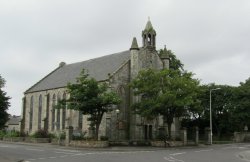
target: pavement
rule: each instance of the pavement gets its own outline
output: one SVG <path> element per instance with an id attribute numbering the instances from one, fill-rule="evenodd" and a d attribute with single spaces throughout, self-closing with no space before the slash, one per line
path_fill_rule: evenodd
<path id="1" fill-rule="evenodd" d="M 143 146 L 112 146 L 104 148 L 99 148 L 83 147 L 65 146 L 54 145 L 50 143 L 36 143 L 18 142 L 0 141 L 0 143 L 11 144 L 21 145 L 32 146 L 36 146 L 50 148 L 58 148 L 58 147 L 63 149 L 86 150 L 92 150 L 97 151 L 95 150 L 104 151 L 129 151 L 148 150 L 161 150 L 181 148 L 200 148 L 209 147 L 209 145 L 200 144 L 197 146 L 180 146 L 166 147 L 161 147 Z"/>

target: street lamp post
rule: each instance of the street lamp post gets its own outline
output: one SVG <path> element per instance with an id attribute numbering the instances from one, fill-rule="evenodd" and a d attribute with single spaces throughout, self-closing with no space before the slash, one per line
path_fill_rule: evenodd
<path id="1" fill-rule="evenodd" d="M 212 91 L 215 91 L 220 89 L 222 88 L 217 88 L 213 89 L 210 89 L 210 130 L 211 134 L 209 135 L 211 135 L 210 139 L 211 137 L 210 143 L 212 146 L 213 140 L 212 141 L 213 136 L 212 125 Z"/>
<path id="2" fill-rule="evenodd" d="M 119 123 L 118 116 L 120 112 L 120 110 L 118 109 L 115 110 L 116 114 L 116 118 L 117 122 L 116 120 L 117 128 L 117 141 L 119 138 Z"/>

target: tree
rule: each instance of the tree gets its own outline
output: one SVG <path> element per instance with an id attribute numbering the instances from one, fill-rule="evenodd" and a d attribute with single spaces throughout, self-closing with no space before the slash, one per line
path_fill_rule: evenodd
<path id="1" fill-rule="evenodd" d="M 212 116 L 213 132 L 220 138 L 222 134 L 226 134 L 231 133 L 239 127 L 237 120 L 237 115 L 235 111 L 235 90 L 238 88 L 226 85 L 221 85 L 209 84 L 207 85 L 202 85 L 198 97 L 201 103 L 197 109 L 194 107 L 189 110 L 192 110 L 191 114 L 195 114 L 197 115 L 193 115 L 187 119 L 183 125 L 188 125 L 199 126 L 200 129 L 202 129 L 209 126 L 210 116 L 210 90 L 213 89 L 219 88 L 221 89 L 217 91 L 213 91 L 211 96 L 212 102 Z"/>
<path id="2" fill-rule="evenodd" d="M 59 105 L 63 104 L 63 105 L 67 104 L 67 108 L 77 110 L 81 112 L 85 115 L 89 115 L 88 119 L 95 128 L 95 138 L 98 139 L 98 133 L 100 124 L 104 113 L 110 110 L 111 106 L 115 104 L 119 104 L 121 100 L 120 99 L 116 93 L 109 89 L 107 83 L 101 83 L 97 81 L 93 78 L 89 78 L 88 74 L 85 74 L 85 71 L 83 70 L 80 75 L 77 79 L 76 84 L 71 84 L 70 82 L 67 86 L 67 90 L 70 95 L 70 99 L 62 100 Z M 60 106 L 60 108 L 65 108 L 65 106 Z"/>
<path id="3" fill-rule="evenodd" d="M 194 104 L 197 96 L 199 81 L 195 79 L 192 79 L 193 74 L 185 71 L 176 70 L 170 69 L 166 69 L 158 71 L 153 69 L 144 70 L 139 72 L 138 76 L 132 81 L 131 86 L 134 90 L 134 94 L 141 97 L 140 101 L 132 106 L 134 108 L 135 112 L 146 118 L 152 119 L 159 114 L 163 116 L 168 126 L 169 137 L 171 137 L 171 126 L 175 117 L 180 117 L 184 115 L 187 111 L 187 109 L 190 105 Z"/>
<path id="4" fill-rule="evenodd" d="M 6 96 L 8 94 L 1 89 L 4 87 L 5 83 L 4 77 L 3 79 L 0 74 L 0 129 L 3 129 L 5 125 L 6 121 L 7 122 L 9 114 L 7 112 L 8 108 L 10 105 L 9 101 L 10 97 Z"/>
<path id="5" fill-rule="evenodd" d="M 235 98 L 234 115 L 234 122 L 238 124 L 238 128 L 240 128 L 240 130 L 244 130 L 243 129 L 246 124 L 249 128 L 250 124 L 250 88 L 250 78 L 246 80 L 245 83 L 240 83 L 240 86 L 236 89 L 235 94 Z"/>

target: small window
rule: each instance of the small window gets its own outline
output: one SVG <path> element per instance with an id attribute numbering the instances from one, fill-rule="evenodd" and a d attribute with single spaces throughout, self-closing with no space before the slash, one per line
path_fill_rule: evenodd
<path id="1" fill-rule="evenodd" d="M 39 98 L 38 112 L 38 129 L 41 129 L 41 125 L 42 111 L 42 95 L 40 95 Z"/>
<path id="2" fill-rule="evenodd" d="M 30 110 L 29 114 L 30 112 L 29 117 L 30 117 L 29 120 L 29 130 L 32 131 L 33 121 L 33 104 L 34 100 L 33 102 L 33 96 L 31 96 L 30 103 Z"/>

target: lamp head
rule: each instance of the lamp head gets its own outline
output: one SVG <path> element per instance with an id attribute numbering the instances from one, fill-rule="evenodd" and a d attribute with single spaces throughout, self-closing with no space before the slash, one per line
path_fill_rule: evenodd
<path id="1" fill-rule="evenodd" d="M 120 111 L 121 110 L 117 109 L 115 111 L 118 115 Z"/>

